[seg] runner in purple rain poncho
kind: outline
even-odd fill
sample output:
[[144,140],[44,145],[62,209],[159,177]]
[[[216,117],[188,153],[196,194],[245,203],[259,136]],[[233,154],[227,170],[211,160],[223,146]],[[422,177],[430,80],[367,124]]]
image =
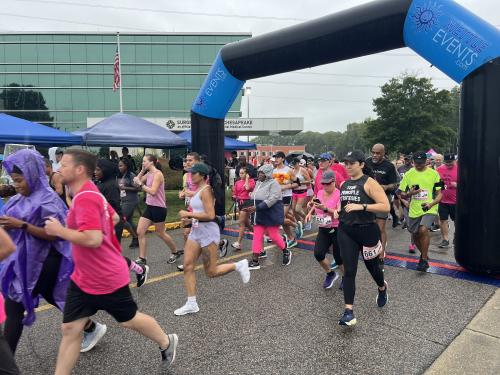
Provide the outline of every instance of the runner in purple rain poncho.
[[0,211],[0,223],[8,232],[16,246],[16,251],[4,261],[0,272],[1,290],[4,296],[7,319],[5,327],[5,335],[13,352],[14,352],[22,332],[23,325],[31,325],[35,320],[35,309],[38,305],[41,295],[47,302],[63,310],[66,291],[73,268],[69,243],[50,236],[46,235],[43,228],[46,217],[55,217],[62,221],[65,220],[67,209],[61,200],[49,185],[45,172],[43,157],[37,151],[25,149],[12,154],[3,162],[3,166],[13,179],[17,194],[11,198]]
[[[44,229],[44,222],[49,217],[53,217],[65,223],[67,207],[50,186],[45,173],[44,159],[37,151],[25,149],[10,155],[2,164],[13,180],[16,193],[0,210],[0,225],[6,229],[16,246],[16,251],[2,263],[0,270],[0,289],[5,298],[5,309],[7,316],[5,324],[4,334],[13,353],[16,349],[23,330],[24,325],[31,325],[35,320],[35,308],[39,305],[40,296],[62,312],[73,267],[70,244],[60,239],[47,235]],[[85,328],[81,351],[87,351],[93,348],[106,332],[106,326],[89,320]]]

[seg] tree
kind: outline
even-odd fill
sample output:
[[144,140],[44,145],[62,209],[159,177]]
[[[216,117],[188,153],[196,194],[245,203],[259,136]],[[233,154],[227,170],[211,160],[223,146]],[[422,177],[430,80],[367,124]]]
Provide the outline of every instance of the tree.
[[42,93],[38,91],[26,89],[34,86],[29,85],[23,86],[15,83],[11,83],[0,94],[0,103],[3,103],[3,110],[9,110],[8,114],[23,119],[34,122],[39,122],[52,127],[54,118],[50,116],[50,113]]
[[451,146],[450,139],[456,139],[457,131],[451,126],[453,109],[452,96],[448,90],[437,90],[433,85],[430,79],[411,76],[404,76],[392,79],[381,88],[382,96],[374,100],[374,110],[378,114],[378,118],[367,123],[365,137],[369,144],[383,143],[389,152],[413,152],[419,150],[425,150],[432,147],[443,152],[447,151]]

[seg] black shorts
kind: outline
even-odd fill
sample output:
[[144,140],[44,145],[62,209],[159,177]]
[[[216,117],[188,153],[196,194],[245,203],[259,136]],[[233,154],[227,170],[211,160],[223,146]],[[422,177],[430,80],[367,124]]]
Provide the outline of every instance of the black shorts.
[[453,221],[455,221],[456,211],[456,205],[454,204],[441,204],[440,202],[438,209],[440,220],[448,220],[449,217]]
[[154,223],[160,223],[165,222],[167,214],[167,208],[161,207],[156,206],[146,205],[146,208],[142,216],[143,217],[153,222]]
[[291,205],[292,200],[292,196],[284,196],[286,197],[282,197],[282,201],[284,205]]
[[133,298],[128,285],[125,286],[109,294],[99,295],[94,295],[88,294],[83,291],[71,280],[67,293],[63,316],[63,323],[69,323],[79,319],[92,316],[100,310],[103,310],[110,314],[117,322],[121,323],[129,321],[134,318],[137,312],[138,308]]

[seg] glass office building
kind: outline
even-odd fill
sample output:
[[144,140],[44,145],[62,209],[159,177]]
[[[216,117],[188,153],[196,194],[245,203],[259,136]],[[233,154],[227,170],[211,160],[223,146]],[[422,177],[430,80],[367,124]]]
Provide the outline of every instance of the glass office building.
[[[106,117],[120,111],[119,90],[113,91],[114,70],[113,66],[117,49],[117,35],[112,33],[20,33],[12,34],[0,34],[0,112],[51,125],[63,130],[71,131],[87,127],[87,118]],[[189,117],[191,105],[218,52],[225,44],[251,37],[250,33],[213,33],[199,34],[163,33],[159,34],[125,33],[120,35],[121,68],[124,112],[142,117]],[[230,109],[228,117],[240,117],[240,97]]]

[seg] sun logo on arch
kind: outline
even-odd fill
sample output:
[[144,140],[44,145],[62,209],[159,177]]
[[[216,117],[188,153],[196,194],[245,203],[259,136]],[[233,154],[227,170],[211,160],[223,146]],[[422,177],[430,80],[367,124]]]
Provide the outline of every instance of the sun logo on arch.
[[433,27],[437,24],[439,16],[442,14],[441,9],[442,5],[439,5],[435,2],[429,2],[421,6],[417,7],[413,15],[412,14],[413,21],[417,29],[417,31],[422,32],[422,31],[427,32],[433,29]]

